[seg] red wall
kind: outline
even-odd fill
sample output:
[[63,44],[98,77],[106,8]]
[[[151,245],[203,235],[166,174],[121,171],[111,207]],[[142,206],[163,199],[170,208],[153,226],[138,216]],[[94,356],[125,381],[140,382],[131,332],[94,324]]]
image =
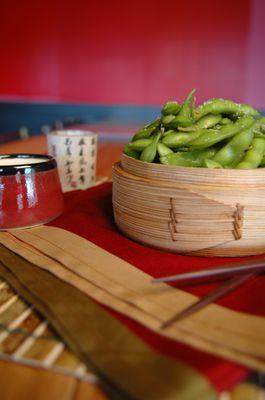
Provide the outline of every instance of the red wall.
[[[263,78],[264,56],[262,50],[265,30],[260,15],[264,10],[264,0],[203,0],[199,1],[157,0],[128,1],[124,0],[77,1],[49,0],[42,1],[30,0],[2,0],[0,15],[0,98],[13,98],[96,103],[159,104],[168,99],[181,98],[194,86],[198,89],[200,99],[215,96],[229,97],[242,101],[250,99],[255,106],[265,107]],[[256,90],[260,91],[263,84],[263,94],[256,95]],[[250,53],[252,58],[251,63],[248,58]]]

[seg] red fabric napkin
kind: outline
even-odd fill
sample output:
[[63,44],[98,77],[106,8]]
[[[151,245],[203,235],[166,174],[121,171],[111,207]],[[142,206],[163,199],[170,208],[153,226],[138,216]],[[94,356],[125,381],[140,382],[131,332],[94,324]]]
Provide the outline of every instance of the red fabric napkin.
[[[137,243],[124,236],[115,226],[112,208],[112,183],[106,183],[88,190],[65,193],[65,210],[62,216],[49,224],[72,232],[89,240],[97,245],[127,261],[143,271],[155,277],[196,270],[219,265],[232,261],[240,260],[233,258],[207,258],[186,256],[162,251],[147,247]],[[218,391],[228,389],[238,382],[244,379],[249,372],[246,368],[236,364],[199,351],[177,342],[165,338],[145,328],[132,320],[113,311],[109,310],[113,315],[124,323],[144,341],[157,350],[173,357],[194,367],[207,377]],[[259,276],[251,280],[218,302],[221,305],[239,311],[265,316],[265,300],[264,296],[265,284],[265,276]],[[199,296],[206,294],[215,285],[211,284],[184,288],[186,290]]]

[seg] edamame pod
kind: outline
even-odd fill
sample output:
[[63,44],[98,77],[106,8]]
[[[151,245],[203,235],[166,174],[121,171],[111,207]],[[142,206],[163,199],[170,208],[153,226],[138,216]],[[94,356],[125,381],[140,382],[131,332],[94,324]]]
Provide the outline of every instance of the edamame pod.
[[132,141],[135,141],[139,139],[148,138],[159,128],[161,121],[161,120],[162,119],[158,118],[157,119],[149,124],[145,125],[142,129],[138,130],[134,135],[132,139]]
[[252,142],[251,147],[246,153],[243,159],[236,167],[238,169],[254,169],[258,167],[261,164],[265,150],[265,139],[259,138],[254,138]]
[[225,168],[230,169],[234,169],[244,157],[245,156],[245,152],[244,152],[240,154],[239,154],[233,159],[232,163],[228,164]]
[[241,154],[246,150],[248,149],[253,139],[253,130],[250,128],[237,133],[223,148],[219,150],[213,158],[213,161],[220,163],[223,167],[228,166],[226,165],[231,164],[236,157]]
[[252,107],[248,105],[242,104],[238,104],[233,101],[215,98],[209,100],[194,110],[194,117],[196,121],[203,117],[205,115],[210,114],[235,114],[239,116],[248,115],[254,116],[258,116],[259,112]]
[[258,118],[258,122],[265,125],[265,116],[260,116],[262,117]]
[[187,144],[195,139],[201,137],[199,136],[207,132],[207,130],[197,130],[193,132],[177,132],[171,133],[167,135],[162,139],[162,143],[171,148],[175,148],[183,146]]
[[135,150],[130,148],[128,145],[126,145],[123,152],[127,155],[133,158],[138,159],[139,159],[140,154]]
[[164,144],[160,142],[157,145],[157,150],[160,157],[161,157],[170,153],[173,153],[173,151],[168,147]]
[[247,104],[237,104],[238,108],[238,111],[236,113],[237,116],[250,115],[252,115],[254,117],[258,117],[260,114],[256,109],[251,106]]
[[188,152],[180,152],[167,154],[166,156],[160,157],[160,162],[163,164],[170,165],[174,165],[188,167],[201,167],[205,159],[209,159],[215,155],[216,151],[213,147],[208,149],[202,150],[195,150]]
[[229,118],[222,118],[220,122],[218,122],[222,125],[227,125],[233,123]]
[[265,154],[263,154],[263,157],[261,162],[259,166],[260,167],[264,167],[265,165]]
[[139,151],[143,151],[146,147],[152,143],[152,138],[149,138],[145,139],[139,139],[129,143],[128,146],[131,149]]
[[150,144],[145,148],[141,154],[140,159],[142,161],[149,162],[149,163],[153,162],[156,156],[157,150],[157,145],[159,140],[161,136],[161,133],[160,133],[155,136]]
[[194,96],[196,89],[193,89],[188,95],[184,101],[182,106],[178,114],[175,118],[171,123],[172,125],[170,126],[175,127],[181,126],[183,127],[187,126],[192,125],[193,121],[192,114],[192,110],[191,106],[193,102]]
[[171,102],[167,102],[162,109],[161,113],[166,116],[167,115],[177,115],[181,108],[181,105],[176,101],[169,101]]
[[206,115],[197,121],[196,126],[196,127],[201,128],[212,128],[222,120],[222,116],[219,114],[208,114]]
[[176,129],[180,127],[185,127],[192,126],[193,121],[184,116],[179,116],[179,115],[175,117],[166,123],[169,128]]
[[265,133],[264,133],[260,131],[255,129],[254,132],[254,137],[257,138],[265,138]]
[[203,162],[203,167],[205,167],[211,169],[219,169],[224,167],[219,163],[210,159],[205,159]]
[[167,127],[167,126],[171,126],[170,125],[175,118],[175,116],[170,114],[170,115],[163,116],[161,120],[162,124]]
[[189,127],[178,127],[179,132],[180,131],[189,132],[195,131],[198,129],[206,129],[211,128],[217,125],[222,120],[222,116],[218,114],[217,115],[211,114],[209,114],[199,119],[196,124],[188,126]]
[[168,135],[169,134],[173,133],[177,133],[177,131],[173,130],[169,129],[171,130],[166,130],[162,132],[162,137],[164,137]]
[[240,117],[236,123],[230,124],[225,126],[220,129],[208,129],[205,134],[201,135],[196,139],[188,143],[189,147],[195,148],[202,149],[212,146],[217,143],[223,140],[231,137],[242,130],[246,129],[250,127],[254,124],[254,119],[250,116],[243,116],[245,117]]

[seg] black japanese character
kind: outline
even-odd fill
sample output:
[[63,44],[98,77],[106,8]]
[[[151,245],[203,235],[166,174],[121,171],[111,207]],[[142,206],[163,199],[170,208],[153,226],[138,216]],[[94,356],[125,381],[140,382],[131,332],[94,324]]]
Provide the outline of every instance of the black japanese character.
[[66,138],[65,143],[66,147],[67,146],[72,144],[72,140],[70,138]]
[[65,166],[69,166],[74,163],[72,162],[74,161],[72,161],[68,159],[65,164]]
[[85,145],[85,140],[83,138],[79,141],[78,145],[83,146],[81,145]]
[[79,178],[80,181],[83,185],[85,182],[85,176],[83,175],[82,174]]
[[67,147],[66,150],[66,155],[71,156],[72,155],[70,147]]

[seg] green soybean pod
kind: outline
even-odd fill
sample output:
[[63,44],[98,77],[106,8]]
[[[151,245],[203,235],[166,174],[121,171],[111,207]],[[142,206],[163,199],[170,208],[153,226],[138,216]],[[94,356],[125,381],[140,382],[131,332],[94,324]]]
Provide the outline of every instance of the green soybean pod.
[[224,119],[223,117],[219,123],[222,125],[227,125],[232,123],[234,122],[230,119],[226,117]]
[[188,118],[184,116],[177,115],[177,116],[170,120],[167,125],[169,128],[176,129],[180,127],[187,127],[192,126],[193,122],[193,120]]
[[208,114],[221,114],[226,113],[224,114],[236,113],[238,108],[237,107],[236,103],[233,102],[229,100],[220,99],[216,98],[214,98],[205,102],[194,110],[194,117],[196,121]]
[[221,114],[208,114],[206,115],[197,121],[196,126],[196,127],[201,128],[211,128],[218,124],[222,119],[222,118]]
[[206,115],[199,120],[198,119],[197,123],[186,127],[178,127],[178,130],[181,131],[186,132],[190,132],[195,131],[199,129],[208,129],[214,127],[216,127],[222,119],[222,116],[219,114],[213,115],[215,114],[209,114],[207,115]]
[[262,117],[258,119],[255,125],[258,132],[264,134],[265,134],[265,117]]
[[213,161],[220,163],[223,167],[228,166],[226,165],[231,164],[236,157],[241,154],[246,150],[247,150],[252,142],[253,138],[253,129],[249,128],[238,133],[222,148],[219,150],[213,158]]
[[193,89],[187,96],[185,99],[181,108],[174,120],[174,126],[172,124],[172,128],[173,127],[182,126],[183,127],[191,125],[193,123],[192,110],[191,106],[192,106],[193,101],[196,89]]
[[162,164],[189,167],[201,167],[205,159],[209,159],[209,158],[213,157],[216,152],[217,151],[213,148],[209,149],[201,150],[195,150],[188,152],[181,152],[171,153],[166,155],[162,157],[160,157],[160,161]]
[[228,100],[221,99],[215,98],[216,99],[211,99],[207,101],[203,104],[194,110],[194,117],[196,121],[203,117],[205,115],[210,114],[235,114],[238,116],[242,116],[247,115],[256,116],[260,115],[258,111],[252,107],[248,105],[244,104],[238,104],[232,101]]
[[196,130],[198,131],[190,132],[177,132],[171,133],[167,135],[162,139],[162,143],[171,148],[176,148],[181,147],[187,144],[206,132],[206,130]]
[[265,125],[265,116],[261,116],[258,120],[259,123],[260,121],[260,123]]
[[142,139],[148,138],[153,134],[154,130],[153,128],[148,128],[150,129],[144,129],[140,130],[137,132],[135,134],[132,139],[132,141],[134,141]]
[[139,139],[148,138],[159,128],[161,121],[160,117],[159,119],[158,117],[156,120],[146,125],[141,129],[137,131],[134,135],[132,139],[132,141],[135,141]]
[[265,133],[264,133],[260,131],[255,129],[254,132],[254,137],[257,138],[265,138]]
[[171,125],[172,121],[174,121],[175,117],[174,115],[170,114],[171,115],[166,115],[161,118],[161,123],[166,127]]
[[251,106],[247,104],[237,104],[238,108],[238,111],[235,113],[239,116],[248,115],[253,115],[251,116],[256,117],[260,116],[260,113],[256,109]]
[[177,127],[178,131],[185,132],[193,132],[198,130],[198,127],[194,124],[195,125],[191,125],[186,127],[178,127],[178,129]]
[[205,167],[211,169],[220,169],[224,167],[219,163],[215,161],[214,161],[211,159],[204,159],[203,164],[202,163],[203,167]]
[[177,133],[177,131],[169,129],[170,130],[164,130],[162,133],[162,137],[164,137],[168,135],[169,134],[173,133]]
[[259,166],[260,167],[264,167],[265,165],[265,154],[263,154],[263,157],[261,162]]
[[239,154],[236,156],[235,157],[231,163],[226,166],[225,167],[225,168],[230,169],[234,169],[244,157],[245,156],[245,152],[241,152],[243,153]]
[[240,117],[236,123],[231,124],[224,126],[220,129],[210,129],[206,130],[206,133],[201,135],[196,139],[190,142],[189,143],[189,147],[195,148],[202,149],[212,146],[221,141],[228,138],[232,137],[237,133],[254,125],[254,121],[253,117],[249,116],[243,116],[245,117]]
[[128,146],[131,149],[138,151],[143,151],[146,147],[152,143],[152,138],[149,138],[145,139],[139,139],[129,143]]
[[161,133],[160,133],[155,136],[150,144],[146,147],[145,148],[141,154],[140,159],[142,161],[148,162],[151,163],[153,162],[156,156],[157,150],[157,145],[161,136]]
[[244,157],[240,163],[235,167],[238,169],[254,169],[258,167],[261,164],[265,150],[265,139],[259,138],[254,138],[252,142],[251,147],[246,153]]
[[164,144],[160,142],[158,142],[157,146],[157,150],[160,157],[161,157],[170,153],[173,153],[173,151],[168,147]]
[[133,149],[131,149],[127,144],[122,152],[129,156],[136,159],[139,159],[140,153]]
[[167,102],[163,107],[161,111],[162,115],[177,115],[181,108],[181,105],[176,101],[169,101],[171,102]]

